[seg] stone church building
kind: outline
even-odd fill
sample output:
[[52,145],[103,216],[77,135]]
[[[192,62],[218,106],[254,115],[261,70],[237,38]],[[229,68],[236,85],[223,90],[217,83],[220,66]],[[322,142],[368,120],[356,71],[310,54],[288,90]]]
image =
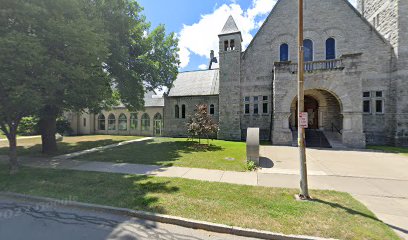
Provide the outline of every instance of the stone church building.
[[[408,0],[358,0],[358,11],[346,0],[305,0],[304,6],[305,94],[305,109],[309,116],[309,128],[306,134],[306,139],[310,146],[345,147],[364,147],[369,144],[408,146]],[[247,127],[260,127],[262,140],[271,140],[275,145],[292,145],[296,141],[297,113],[297,0],[279,0],[245,51],[243,50],[241,33],[233,18],[229,17],[219,36],[219,69],[180,73],[171,90],[164,95],[162,111],[163,116],[159,135],[168,136],[185,136],[185,124],[187,116],[193,113],[196,104],[205,103],[209,108],[209,112],[219,123],[218,139],[237,140],[245,139]]]

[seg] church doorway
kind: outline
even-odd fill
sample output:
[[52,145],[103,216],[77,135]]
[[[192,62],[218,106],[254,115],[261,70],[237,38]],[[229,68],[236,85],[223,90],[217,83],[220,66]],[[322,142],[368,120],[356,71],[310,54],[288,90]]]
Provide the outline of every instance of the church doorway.
[[[326,131],[330,131],[333,129],[338,129],[340,132],[343,128],[343,121],[342,106],[337,96],[332,93],[325,90],[319,89],[310,89],[305,91],[305,112],[308,112],[309,122],[309,129],[319,130]],[[295,131],[297,130],[298,123],[297,104],[297,97],[295,97],[292,102],[290,111],[291,113],[289,120],[289,124],[291,129]]]
[[[319,104],[317,100],[313,97],[309,96],[305,96],[304,103],[304,108],[306,113],[307,111],[308,115],[308,121],[309,129],[319,129]],[[298,101],[296,101],[295,120],[295,126],[297,129],[298,123],[298,114],[296,114],[298,111]]]

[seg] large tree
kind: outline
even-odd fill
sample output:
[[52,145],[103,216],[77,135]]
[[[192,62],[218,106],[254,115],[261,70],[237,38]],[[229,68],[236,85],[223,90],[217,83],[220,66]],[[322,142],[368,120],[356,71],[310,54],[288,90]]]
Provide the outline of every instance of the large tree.
[[25,1],[11,0],[9,1],[2,1],[0,19],[0,123],[0,128],[5,134],[9,142],[10,158],[10,169],[13,174],[18,170],[17,151],[16,149],[17,145],[16,135],[18,126],[22,118],[35,113],[38,108],[42,104],[42,100],[39,90],[41,86],[39,83],[43,73],[41,67],[44,63],[44,57],[45,51],[32,26],[36,24],[34,16],[38,16],[40,9]]
[[108,41],[109,35],[104,28],[104,22],[101,17],[86,10],[90,3],[95,1],[79,0],[34,0],[42,8],[43,12],[38,18],[36,29],[38,36],[46,50],[45,55],[46,61],[43,66],[44,74],[41,80],[41,93],[44,99],[44,103],[38,113],[40,118],[39,125],[42,138],[42,148],[44,153],[51,153],[57,150],[55,135],[56,131],[56,119],[64,111],[80,111],[86,108],[99,109],[104,101],[112,96],[111,81],[104,67],[109,55]]
[[[97,110],[111,94],[105,90],[106,85],[101,74],[95,74],[91,67],[99,67],[98,62],[103,59],[104,73],[108,73],[110,84],[119,91],[120,99],[129,109],[136,110],[143,109],[144,104],[143,99],[145,91],[152,90],[165,86],[170,87],[177,75],[179,62],[178,57],[177,39],[173,33],[166,35],[164,26],[160,26],[150,32],[150,25],[141,13],[142,8],[134,0],[117,0],[113,1],[95,0],[82,0],[85,4],[86,17],[82,16],[65,15],[55,10],[55,16],[58,20],[48,32],[53,33],[45,36],[46,41],[50,43],[60,42],[49,49],[48,53],[58,66],[49,73],[51,81],[44,90],[44,95],[50,96],[40,113],[40,130],[42,134],[43,146],[43,152],[48,153],[56,150],[55,131],[55,120],[58,114],[65,110],[82,110],[86,108]],[[83,27],[96,19],[102,21],[103,27],[97,24],[91,29]],[[108,58],[104,59],[105,49],[100,47],[104,44],[103,39],[107,39]],[[71,46],[71,41],[78,44],[68,50],[64,47],[67,43]],[[63,61],[64,68],[59,68],[59,61]],[[42,0],[66,2],[70,0]],[[61,51],[69,53],[67,59],[66,54],[60,55]],[[78,69],[81,74],[76,74]],[[55,9],[51,4],[50,8]],[[101,54],[100,58],[97,54]]]

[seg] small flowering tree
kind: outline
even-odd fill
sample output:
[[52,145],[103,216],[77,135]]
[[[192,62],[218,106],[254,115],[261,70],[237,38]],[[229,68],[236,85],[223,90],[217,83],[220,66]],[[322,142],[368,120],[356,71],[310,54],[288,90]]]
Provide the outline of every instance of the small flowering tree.
[[198,104],[200,105],[196,105],[195,113],[191,116],[189,117],[186,125],[187,127],[187,131],[191,139],[193,139],[198,138],[199,142],[199,144],[201,144],[201,140],[202,138],[206,138],[208,142],[210,137],[214,136],[218,131],[218,125],[208,113],[208,110],[207,105],[203,104]]

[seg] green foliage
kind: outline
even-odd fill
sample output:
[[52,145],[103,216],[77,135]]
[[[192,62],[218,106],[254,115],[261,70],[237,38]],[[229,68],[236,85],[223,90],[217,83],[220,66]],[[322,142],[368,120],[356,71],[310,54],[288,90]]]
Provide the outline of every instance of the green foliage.
[[26,117],[22,118],[17,131],[20,135],[26,136],[30,136],[39,134],[39,129],[38,125],[39,119],[36,117],[30,116],[32,117]]
[[40,82],[43,74],[42,67],[45,63],[44,54],[45,50],[40,39],[36,36],[40,34],[34,30],[35,21],[31,18],[39,12],[37,8],[32,6],[27,1],[19,0],[2,0],[0,4],[0,128],[8,138],[10,162],[10,173],[14,173],[18,171],[18,166],[16,146],[17,144],[16,137],[19,124],[22,118],[34,114],[42,103],[41,93],[37,90],[41,88]]
[[257,169],[257,167],[255,163],[256,162],[251,161],[247,161],[246,164],[247,170],[249,171],[253,171]]
[[71,135],[73,134],[73,130],[70,125],[69,121],[64,118],[65,117],[61,117],[57,119],[56,125],[57,133],[59,133],[61,135]]
[[118,0],[116,1],[104,1],[97,6],[101,11],[103,17],[105,28],[110,35],[109,42],[109,47],[111,54],[106,63],[106,69],[114,80],[115,87],[120,91],[120,100],[130,109],[136,111],[144,108],[144,104],[143,98],[146,90],[149,91],[166,87],[170,88],[178,73],[179,60],[178,51],[178,41],[175,34],[171,33],[166,36],[165,26],[161,25],[151,31],[150,24],[141,13],[142,9],[135,0]]
[[208,139],[216,134],[218,130],[218,124],[216,124],[212,117],[208,114],[208,110],[207,105],[203,104],[200,104],[196,106],[196,107],[194,115],[190,116],[186,124],[188,133],[190,138],[192,139],[199,138],[199,144],[201,140],[204,136],[208,141]]

